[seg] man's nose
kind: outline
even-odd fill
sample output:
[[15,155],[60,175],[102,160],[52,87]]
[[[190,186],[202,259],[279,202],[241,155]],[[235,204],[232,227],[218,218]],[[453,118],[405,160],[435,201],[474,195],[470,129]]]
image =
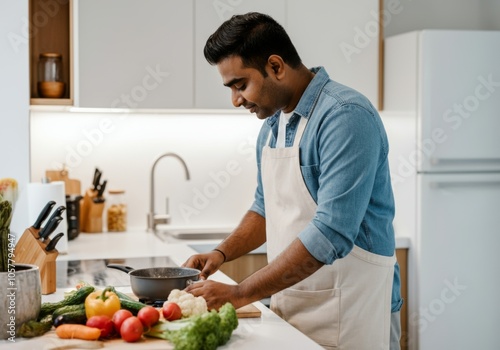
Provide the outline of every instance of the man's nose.
[[236,91],[232,91],[232,102],[235,107],[239,107],[243,105],[244,103],[244,99],[242,95],[237,91],[235,90]]

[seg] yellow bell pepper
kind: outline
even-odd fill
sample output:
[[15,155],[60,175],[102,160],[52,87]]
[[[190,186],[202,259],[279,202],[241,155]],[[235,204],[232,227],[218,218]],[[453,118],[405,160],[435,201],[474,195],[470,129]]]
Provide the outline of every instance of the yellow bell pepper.
[[120,300],[118,296],[108,288],[106,288],[102,291],[96,291],[88,295],[85,300],[85,308],[87,319],[93,316],[100,316],[104,315],[112,318],[115,312],[121,308]]

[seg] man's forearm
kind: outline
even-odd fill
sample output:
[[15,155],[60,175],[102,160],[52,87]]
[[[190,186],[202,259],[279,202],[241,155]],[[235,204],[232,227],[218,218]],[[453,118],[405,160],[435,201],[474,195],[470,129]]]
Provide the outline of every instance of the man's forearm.
[[261,246],[266,240],[265,218],[253,211],[248,211],[245,215],[236,229],[222,242],[216,248],[220,250],[226,255],[226,261],[230,261],[244,255]]
[[270,296],[286,288],[290,287],[311,275],[324,265],[313,257],[308,251],[299,239],[295,239],[286,250],[281,253],[278,257],[265,267],[250,276],[239,284],[239,293],[238,297],[243,299],[248,303]]

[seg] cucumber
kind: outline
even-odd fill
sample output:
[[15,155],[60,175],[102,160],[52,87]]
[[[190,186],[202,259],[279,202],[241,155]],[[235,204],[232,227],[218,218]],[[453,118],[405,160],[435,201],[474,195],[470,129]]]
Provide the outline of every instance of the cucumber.
[[43,318],[39,321],[33,320],[28,321],[22,324],[18,331],[17,335],[21,337],[30,338],[40,336],[48,332],[52,327],[52,316],[50,314]]
[[131,311],[134,316],[138,315],[139,310],[146,306],[147,305],[129,298],[125,299],[126,298],[120,298],[121,308],[124,309]]
[[58,302],[52,302],[54,303],[48,302],[42,303],[39,318],[40,319],[44,317],[49,314],[51,314],[56,310],[64,306],[75,305],[83,303],[88,295],[93,292],[95,288],[92,286],[84,286],[69,295],[62,300]]
[[111,288],[110,290],[116,294],[120,299],[123,299],[132,301],[136,301],[135,299],[128,295],[115,289],[114,287],[109,287]]
[[122,309],[126,309],[132,312],[134,316],[136,316],[139,310],[145,306],[147,305],[138,301],[126,294],[118,291],[113,287],[109,287],[112,292],[113,292],[119,297]]
[[64,306],[57,309],[52,313],[52,320],[54,321],[58,316],[69,313],[75,312],[79,312],[85,314],[85,304],[83,303],[81,304]]

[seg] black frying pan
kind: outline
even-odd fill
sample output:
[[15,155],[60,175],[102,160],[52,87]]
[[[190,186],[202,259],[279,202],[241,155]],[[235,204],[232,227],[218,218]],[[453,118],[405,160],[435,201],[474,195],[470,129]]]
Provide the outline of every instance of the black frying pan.
[[200,270],[182,267],[159,267],[136,269],[128,266],[117,264],[108,264],[107,267],[117,269],[129,274],[132,292],[141,300],[158,301],[167,300],[168,296],[173,289],[182,289],[186,288],[188,284],[199,279]]

